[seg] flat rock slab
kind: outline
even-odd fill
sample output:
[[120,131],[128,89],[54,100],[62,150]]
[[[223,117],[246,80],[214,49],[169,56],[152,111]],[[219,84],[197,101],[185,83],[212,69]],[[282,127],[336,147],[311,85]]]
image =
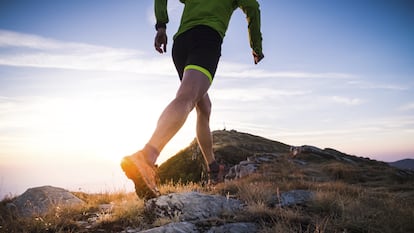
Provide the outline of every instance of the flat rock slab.
[[16,198],[13,202],[17,210],[19,215],[25,217],[29,217],[35,215],[44,215],[53,208],[58,207],[70,206],[74,205],[83,204],[85,202],[78,198],[68,191],[64,189],[50,186],[44,186],[40,187],[30,188],[21,195]]
[[150,200],[145,204],[147,210],[152,212],[158,217],[167,217],[173,219],[177,219],[181,221],[190,221],[201,220],[215,217],[219,217],[225,214],[225,215],[234,214],[241,210],[246,205],[239,200],[223,197],[225,196],[203,194],[196,192],[188,192],[184,193],[175,193],[162,196]]

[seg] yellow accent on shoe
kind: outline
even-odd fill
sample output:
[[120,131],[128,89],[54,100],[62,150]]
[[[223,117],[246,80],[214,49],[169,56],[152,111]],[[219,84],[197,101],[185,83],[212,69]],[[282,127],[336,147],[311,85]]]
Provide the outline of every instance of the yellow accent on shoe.
[[200,66],[196,65],[188,65],[184,68],[184,72],[185,71],[189,69],[197,70],[201,72],[208,77],[208,78],[211,84],[213,80],[213,78],[210,72],[206,69]]

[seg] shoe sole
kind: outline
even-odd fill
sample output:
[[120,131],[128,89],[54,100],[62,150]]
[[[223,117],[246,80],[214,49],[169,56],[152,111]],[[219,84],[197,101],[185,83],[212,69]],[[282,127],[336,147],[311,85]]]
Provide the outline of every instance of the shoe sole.
[[149,199],[154,198],[158,196],[158,191],[151,188],[151,184],[148,184],[146,179],[144,179],[142,175],[134,161],[128,156],[124,157],[121,163],[121,167],[128,178],[132,180],[134,182],[135,186],[136,194],[141,198],[145,199]]

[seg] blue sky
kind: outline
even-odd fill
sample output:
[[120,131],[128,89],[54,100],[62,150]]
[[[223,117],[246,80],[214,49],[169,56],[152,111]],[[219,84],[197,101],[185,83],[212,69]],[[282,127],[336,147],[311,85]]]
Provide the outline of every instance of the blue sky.
[[[11,1],[0,0],[0,195],[19,193],[32,186],[50,184],[67,188],[91,191],[124,188],[128,190],[132,188],[118,166],[120,158],[139,150],[150,136],[160,113],[174,95],[179,83],[170,57],[171,39],[177,28],[182,7],[179,1],[169,1],[170,22],[167,31],[169,35],[168,53],[164,55],[157,54],[153,47],[154,30],[153,1],[126,1],[92,0],[54,1],[50,0],[28,1],[15,0]],[[259,65],[254,66],[249,47],[245,17],[240,10],[235,11],[224,41],[221,60],[213,85],[209,92],[213,103],[212,130],[226,128],[255,134],[292,145],[314,145],[322,148],[331,147],[347,153],[384,161],[392,161],[404,158],[414,158],[414,42],[414,2],[398,0],[349,0],[345,1],[299,0],[261,1],[263,43],[265,58]],[[160,163],[189,144],[194,137],[194,115],[192,114],[183,128],[165,149],[158,161]]]

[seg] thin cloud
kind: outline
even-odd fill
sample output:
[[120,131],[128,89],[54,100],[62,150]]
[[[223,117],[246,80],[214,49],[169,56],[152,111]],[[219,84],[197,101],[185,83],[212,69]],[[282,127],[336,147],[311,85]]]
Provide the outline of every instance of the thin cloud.
[[[21,111],[21,99],[17,98],[8,97],[4,96],[0,96],[0,118],[1,120],[4,115],[16,112]],[[1,122],[0,124],[1,126]]]
[[337,73],[317,73],[301,72],[289,71],[279,72],[275,72],[257,69],[247,69],[243,70],[236,71],[236,70],[219,73],[223,76],[231,77],[236,78],[299,78],[304,79],[302,78],[311,79],[345,79],[352,78],[352,75]]
[[400,111],[410,111],[414,110],[414,102],[410,103],[408,103],[403,105],[398,108]]
[[122,71],[146,74],[171,75],[174,69],[169,59],[165,58],[149,59],[145,59],[143,53],[137,50],[116,48],[92,45],[83,43],[77,43],[60,41],[35,35],[12,32],[10,31],[0,30],[0,48],[8,48],[0,56],[0,65],[28,67],[53,68],[83,70],[106,71]]
[[0,29],[0,47],[20,47],[36,49],[58,49],[62,48],[62,43],[52,39],[48,39],[36,35],[26,34],[11,31],[3,30]]
[[311,93],[310,91],[294,90],[277,90],[269,88],[227,88],[225,89],[212,90],[211,92],[215,99],[220,100],[233,100],[245,102],[246,101],[260,101],[266,99],[273,99],[281,97],[301,96],[306,95]]
[[329,72],[323,73],[317,73],[297,71],[270,71],[256,68],[252,66],[248,65],[229,62],[221,62],[224,64],[220,66],[218,73],[222,76],[230,77],[235,78],[284,78],[293,79],[291,78],[300,79],[349,79],[357,77],[353,74],[341,73],[335,73]]
[[[152,75],[175,75],[175,69],[169,57],[152,57],[148,58],[143,52],[137,50],[129,49],[100,46],[83,43],[66,42],[31,34],[27,34],[4,30],[0,30],[0,48],[6,48],[0,55],[0,65],[23,67],[53,68],[83,70],[104,71],[121,71]],[[349,79],[356,76],[344,73],[318,73],[295,71],[273,71],[258,69],[252,66],[244,64],[223,61],[221,67],[218,71],[218,75],[234,78],[260,78],[315,79]]]
[[331,98],[333,102],[341,104],[344,104],[350,106],[354,106],[362,104],[363,101],[361,99],[357,98],[353,98],[338,96],[332,96]]
[[350,85],[358,87],[356,88],[365,89],[380,89],[387,90],[402,91],[409,90],[410,88],[404,85],[399,84],[381,83],[374,83],[365,81],[357,80],[353,80],[346,82]]

